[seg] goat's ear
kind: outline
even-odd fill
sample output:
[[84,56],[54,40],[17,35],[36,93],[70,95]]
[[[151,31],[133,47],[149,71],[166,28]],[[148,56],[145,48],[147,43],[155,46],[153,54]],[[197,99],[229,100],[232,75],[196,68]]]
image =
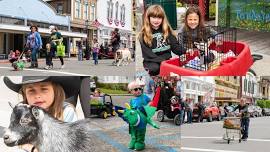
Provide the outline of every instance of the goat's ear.
[[14,109],[14,105],[10,102],[8,102],[11,108]]
[[35,106],[33,106],[31,110],[33,115],[35,118],[36,119],[41,121],[41,119],[42,121],[44,117],[44,113],[43,110]]

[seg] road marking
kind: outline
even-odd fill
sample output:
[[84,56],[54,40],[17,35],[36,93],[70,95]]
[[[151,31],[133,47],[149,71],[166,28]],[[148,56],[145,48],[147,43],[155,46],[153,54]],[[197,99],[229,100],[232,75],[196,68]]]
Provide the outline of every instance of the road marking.
[[[204,137],[190,136],[181,136],[181,139],[222,139],[222,137]],[[270,139],[253,139],[249,138],[246,140],[250,141],[265,142],[270,142]]]
[[[46,72],[51,73],[66,74],[67,75],[82,76],[90,76],[88,75],[81,74],[66,72],[62,71],[48,70],[34,69],[24,69],[22,70],[28,71],[32,71],[43,72],[48,73]],[[13,70],[13,68],[9,67],[0,67],[0,69],[9,69]],[[19,71],[15,71],[13,72],[17,72]]]
[[213,149],[209,149],[195,148],[185,147],[181,147],[181,150],[198,151],[205,152],[245,152],[243,151],[237,151],[223,150]]

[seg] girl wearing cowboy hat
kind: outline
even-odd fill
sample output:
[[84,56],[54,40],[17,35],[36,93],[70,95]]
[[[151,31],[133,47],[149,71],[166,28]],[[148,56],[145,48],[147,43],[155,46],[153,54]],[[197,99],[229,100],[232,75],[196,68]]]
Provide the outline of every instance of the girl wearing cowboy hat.
[[[8,88],[22,95],[23,99],[22,103],[31,105],[32,106],[37,106],[43,109],[57,119],[66,122],[73,122],[77,120],[77,117],[74,106],[64,101],[64,100],[72,95],[72,90],[75,90],[73,86],[78,86],[74,83],[78,82],[79,77],[60,77],[54,76],[50,77],[38,76],[23,76],[21,83],[15,83],[10,80],[9,77],[4,77],[4,82]],[[19,147],[28,151],[33,151],[34,147],[28,144]]]

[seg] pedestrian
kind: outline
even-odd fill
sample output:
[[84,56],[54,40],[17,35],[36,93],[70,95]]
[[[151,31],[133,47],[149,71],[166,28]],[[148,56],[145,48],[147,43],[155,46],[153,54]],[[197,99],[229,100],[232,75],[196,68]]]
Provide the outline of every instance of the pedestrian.
[[168,21],[165,13],[163,9],[160,5],[151,5],[146,11],[144,17],[144,22],[140,33],[139,34],[139,39],[141,47],[143,59],[143,64],[144,68],[149,70],[149,74],[152,76],[158,75],[160,70],[160,66],[161,62],[169,59],[172,57],[171,52],[172,52],[178,55],[181,55],[185,53],[180,47],[173,30],[170,25]]
[[50,40],[51,40],[50,44],[51,42],[51,47],[53,51],[54,57],[56,53],[59,58],[61,62],[61,68],[62,70],[65,66],[64,65],[64,61],[63,59],[64,55],[63,53],[65,52],[62,52],[63,50],[60,52],[62,53],[58,53],[57,52],[57,47],[61,48],[58,46],[63,46],[62,42],[63,40],[63,38],[60,32],[59,32],[57,27],[52,25],[53,26],[48,27],[51,29],[51,35]]
[[150,77],[149,76],[148,81],[146,84],[146,95],[152,100],[154,96],[155,90],[155,86],[154,77]]
[[53,62],[52,61],[53,53],[51,45],[51,43],[47,43],[46,46],[46,64],[45,69],[48,70],[53,69]]
[[78,43],[78,61],[83,61],[83,54],[82,45],[80,41]]
[[93,41],[93,48],[92,46],[93,56],[94,64],[97,65],[98,63],[98,55],[100,50],[98,40],[97,42],[97,38],[94,38]]
[[31,31],[27,36],[26,48],[31,51],[31,66],[28,68],[38,68],[38,63],[37,56],[39,52],[39,51],[42,47],[43,44],[42,41],[41,37],[38,31],[38,27],[35,25],[31,25],[30,28]]
[[186,108],[185,110],[186,106],[184,100],[182,98],[178,99],[180,100],[180,124],[183,124],[184,123],[185,113]]
[[186,108],[187,114],[187,121],[188,123],[192,123],[193,118],[192,113],[193,115],[193,102],[191,98],[190,98],[186,101],[188,101],[188,107]]
[[[130,101],[130,105],[132,109],[134,109],[144,111],[143,106],[145,106],[150,102],[150,98],[146,95],[144,94],[140,85],[137,81],[133,81],[128,84],[128,88],[135,98],[132,98]],[[128,147],[130,149],[143,150],[145,147],[145,143],[146,125],[145,128],[135,129],[130,129],[130,132],[131,140]],[[132,127],[134,128],[138,126],[129,126],[130,128]]]
[[[10,77],[4,77],[4,82],[8,88],[22,95],[23,99],[22,103],[27,104],[33,106],[37,106],[45,110],[51,115],[57,119],[66,122],[72,122],[77,121],[77,115],[74,106],[64,101],[66,97],[65,94],[65,89],[70,89],[75,85],[73,79],[70,77],[63,77],[59,78],[59,77],[27,76],[23,76],[21,83],[15,83],[8,78]],[[35,147],[29,144],[19,145],[20,148],[29,151],[34,151],[36,152]]]
[[234,111],[238,109],[239,109],[239,111],[241,115],[241,119],[242,137],[241,139],[244,141],[245,141],[249,138],[248,137],[249,126],[250,118],[249,119],[250,115],[248,111],[248,106],[246,102],[246,99],[245,98],[241,98],[240,100],[240,104],[239,104],[232,110]]
[[112,33],[111,41],[112,47],[112,51],[115,52],[120,48],[120,38],[119,29],[117,28],[116,27]]
[[198,104],[198,116],[199,114],[198,118],[198,122],[203,122],[204,111],[205,109],[204,105],[202,100],[200,100]]
[[178,32],[179,34],[179,41],[182,49],[193,54],[194,52],[193,53],[194,48],[199,49],[200,51],[200,58],[202,63],[204,64],[209,63],[214,61],[214,54],[208,51],[206,55],[205,48],[202,49],[197,47],[194,43],[196,42],[200,43],[201,41],[206,42],[210,41],[209,38],[211,35],[215,35],[218,33],[211,28],[206,28],[202,15],[200,8],[196,6],[192,6],[188,8],[186,12],[185,17],[184,25],[180,28]]

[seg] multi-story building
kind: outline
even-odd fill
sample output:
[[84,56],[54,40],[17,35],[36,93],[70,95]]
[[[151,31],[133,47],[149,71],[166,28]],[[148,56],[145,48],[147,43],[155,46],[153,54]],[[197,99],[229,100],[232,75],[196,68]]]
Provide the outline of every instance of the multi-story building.
[[97,7],[97,0],[44,0],[48,3],[53,7],[55,8],[57,13],[70,16],[70,30],[74,32],[85,33],[87,34],[87,39],[75,38],[69,40],[71,47],[71,51],[70,49],[71,54],[77,54],[77,47],[79,42],[83,42],[83,46],[90,45],[94,37],[98,37],[97,33],[97,29],[99,25],[100,24],[96,21]]
[[132,0],[98,0],[97,3],[97,20],[101,25],[98,29],[98,35],[99,35],[98,39],[101,45],[102,44],[106,44],[104,43],[110,44],[111,36],[112,31],[116,28],[118,28],[120,34],[121,44],[125,46],[126,47],[131,48],[133,44],[132,39],[132,28],[131,24],[132,20]]
[[242,92],[241,97],[247,98],[246,99],[246,101],[250,104],[255,104],[257,99],[260,99],[259,86],[258,79],[259,79],[253,71],[248,71],[250,72],[247,72],[246,76],[245,76],[241,78],[242,80],[242,86],[241,84],[242,88]]
[[53,8],[45,2],[41,0],[1,0],[0,3],[0,54],[2,54],[2,57],[6,57],[10,50],[23,50],[24,45],[26,41],[25,37],[30,30],[29,28],[31,24],[37,25],[39,29],[38,30],[42,36],[43,44],[44,44],[43,48],[45,48],[45,44],[48,42],[48,38],[50,34],[49,25],[55,25],[58,27],[64,38],[64,43],[67,49],[65,53],[68,53],[69,47],[68,39],[77,37],[78,38],[82,38],[86,37],[86,34],[74,32],[70,31],[70,16],[61,15],[57,14],[55,9]]
[[270,98],[269,99],[270,95],[270,77],[268,76],[262,76],[261,78],[260,76],[259,86],[260,90],[259,88],[260,92],[260,96],[262,99],[269,100]]
[[182,97],[184,99],[190,98],[193,99],[194,103],[201,101],[205,102],[210,103],[214,101],[215,87],[214,81],[214,77],[195,77],[193,76],[185,77],[184,76],[180,78],[183,83],[181,91]]
[[215,77],[215,85],[216,83],[215,90],[215,100],[219,105],[223,105],[225,103],[235,103],[239,102],[240,94],[240,77],[232,76],[219,76]]

